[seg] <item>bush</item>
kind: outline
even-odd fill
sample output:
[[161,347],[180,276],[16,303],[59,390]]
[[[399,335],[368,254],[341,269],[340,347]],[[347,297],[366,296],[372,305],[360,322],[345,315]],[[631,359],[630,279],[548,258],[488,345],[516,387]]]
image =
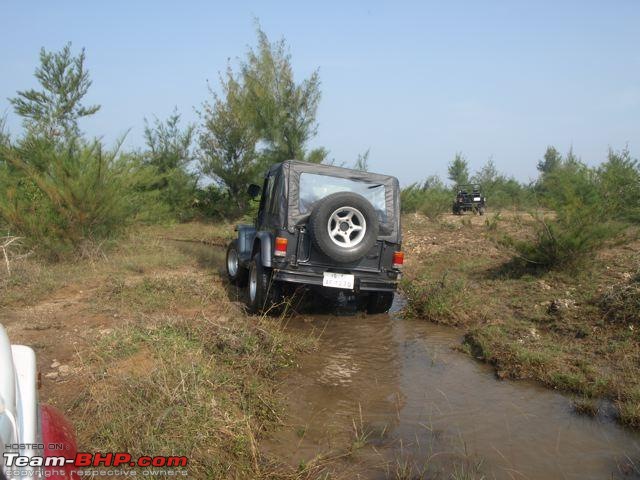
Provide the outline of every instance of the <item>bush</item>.
[[237,203],[232,198],[227,190],[215,184],[210,184],[205,187],[198,188],[195,193],[194,208],[196,213],[204,217],[222,220],[236,219],[239,215],[239,211]]
[[15,234],[25,237],[27,244],[49,258],[55,259],[81,250],[87,243],[98,242],[114,237],[124,229],[134,218],[145,219],[157,218],[160,213],[157,200],[150,197],[141,186],[152,180],[152,174],[130,157],[118,154],[118,148],[106,153],[99,142],[87,143],[77,140],[57,145],[42,139],[27,138],[17,147],[0,147],[0,187],[5,193],[0,199],[0,217]]
[[608,160],[598,168],[597,173],[598,190],[602,200],[602,207],[606,209],[613,218],[636,223],[640,222],[640,165],[637,160],[631,158],[629,150],[626,148],[619,152],[609,150]]
[[605,317],[610,321],[623,324],[640,322],[640,273],[638,273],[627,283],[620,285],[614,285],[601,295],[597,302]]
[[404,213],[412,213],[419,212],[433,219],[443,213],[450,211],[452,203],[453,195],[449,189],[445,188],[441,181],[436,177],[431,177],[421,184],[413,184],[405,188],[401,192],[401,208]]
[[188,124],[184,129],[180,129],[180,114],[175,110],[165,122],[157,119],[151,125],[145,120],[144,136],[148,148],[143,154],[141,159],[144,164],[155,169],[157,177],[151,188],[158,191],[159,198],[176,219],[183,221],[193,218],[198,176],[192,171],[194,155],[192,151],[192,140],[195,127]]
[[458,324],[464,317],[468,301],[466,284],[460,279],[451,279],[445,274],[439,281],[427,278],[407,279],[403,281],[402,288],[407,297],[409,315],[428,320],[435,323]]
[[529,207],[533,204],[533,197],[531,188],[518,182],[514,179],[506,179],[501,177],[491,184],[481,184],[482,190],[486,197],[487,207],[496,210],[507,208],[523,209]]
[[539,187],[544,205],[556,212],[555,218],[546,217],[542,214],[536,214],[536,227],[532,238],[525,240],[516,240],[507,236],[502,239],[502,244],[516,251],[515,263],[522,267],[547,270],[573,267],[580,263],[607,241],[621,234],[622,226],[611,219],[602,202],[597,177],[593,171],[577,161],[570,161],[544,175]]
[[515,262],[520,266],[530,269],[561,269],[577,266],[604,243],[618,235],[620,231],[619,226],[609,223],[601,223],[591,218],[588,214],[579,216],[564,216],[555,220],[547,219],[541,214],[537,216],[537,221],[533,239],[525,240],[515,240],[507,235],[501,242],[505,246],[513,248],[516,252]]

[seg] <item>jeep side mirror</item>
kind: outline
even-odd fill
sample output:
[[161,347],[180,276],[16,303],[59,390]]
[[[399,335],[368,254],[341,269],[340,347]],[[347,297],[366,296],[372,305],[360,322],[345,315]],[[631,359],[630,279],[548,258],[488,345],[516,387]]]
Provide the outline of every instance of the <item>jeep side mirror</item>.
[[257,197],[260,193],[261,187],[258,185],[254,184],[250,184],[247,189],[247,194],[253,199]]

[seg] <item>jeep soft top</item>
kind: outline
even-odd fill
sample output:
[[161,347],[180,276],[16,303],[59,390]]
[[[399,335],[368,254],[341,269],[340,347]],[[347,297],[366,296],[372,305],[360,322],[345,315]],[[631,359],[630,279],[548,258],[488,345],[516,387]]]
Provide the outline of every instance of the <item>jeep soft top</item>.
[[[353,300],[364,309],[373,312],[386,311],[390,307],[402,264],[399,184],[395,177],[332,166],[291,160],[273,165],[265,175],[257,218],[254,225],[237,225],[238,238],[230,244],[227,253],[227,268],[230,280],[242,286],[248,285],[248,307],[251,312],[260,312],[271,309],[292,286],[303,286],[315,289],[327,297]],[[256,186],[250,186],[250,193],[256,195],[260,189]]]

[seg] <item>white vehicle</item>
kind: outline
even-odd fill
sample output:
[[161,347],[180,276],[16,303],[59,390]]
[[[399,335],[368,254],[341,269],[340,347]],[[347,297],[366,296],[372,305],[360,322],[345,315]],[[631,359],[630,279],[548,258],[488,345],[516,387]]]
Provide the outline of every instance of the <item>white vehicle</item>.
[[11,466],[8,458],[25,457],[31,459],[37,457],[62,456],[73,459],[77,450],[73,428],[66,418],[56,409],[47,405],[41,405],[38,400],[38,377],[35,353],[30,347],[19,345],[11,345],[5,329],[0,324],[0,457],[2,462],[0,466],[0,479],[12,480],[16,478],[32,478],[67,479],[76,477],[72,463],[60,467],[43,469],[31,466],[17,466],[15,460]]

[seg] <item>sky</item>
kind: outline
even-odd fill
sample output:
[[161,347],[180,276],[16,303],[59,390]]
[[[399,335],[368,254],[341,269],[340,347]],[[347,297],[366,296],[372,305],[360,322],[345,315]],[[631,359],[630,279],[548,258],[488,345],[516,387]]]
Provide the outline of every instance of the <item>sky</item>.
[[218,73],[244,56],[248,48],[256,43],[255,18],[273,41],[284,37],[290,47],[297,81],[320,69],[322,98],[318,112],[318,133],[309,146],[325,146],[336,163],[353,164],[358,154],[370,149],[370,170],[397,176],[404,186],[436,173],[446,179],[447,165],[458,151],[468,159],[472,173],[492,158],[499,170],[524,182],[536,178],[536,164],[549,144],[564,152],[570,148],[590,166],[605,160],[609,146],[618,150],[628,144],[635,158],[640,150],[640,1],[540,1],[360,2],[124,1],[0,1],[0,114],[6,114],[11,133],[20,133],[20,119],[15,116],[7,99],[18,91],[38,86],[33,76],[41,47],[56,51],[70,41],[75,52],[86,47],[87,63],[93,83],[85,103],[102,105],[99,112],[79,125],[86,133],[111,143],[127,132],[127,148],[143,147],[143,118],[166,118],[176,106],[185,122],[198,122],[197,108],[209,97],[208,83],[216,90]]

